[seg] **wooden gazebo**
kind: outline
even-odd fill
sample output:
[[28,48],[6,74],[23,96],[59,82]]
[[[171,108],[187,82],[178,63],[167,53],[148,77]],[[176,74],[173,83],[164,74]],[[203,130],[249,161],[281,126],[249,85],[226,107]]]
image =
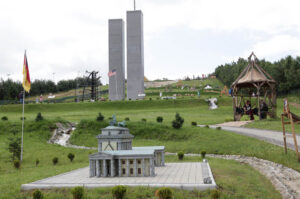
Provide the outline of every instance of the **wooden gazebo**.
[[244,97],[247,97],[251,103],[251,98],[255,98],[255,102],[257,107],[257,114],[261,119],[261,115],[260,100],[262,100],[268,107],[268,111],[267,115],[273,118],[277,117],[276,116],[276,83],[274,79],[262,68],[257,64],[257,58],[253,52],[252,52],[248,58],[248,64],[246,67],[234,82],[231,86],[232,91],[233,101],[234,120],[238,122],[244,113],[243,110]]

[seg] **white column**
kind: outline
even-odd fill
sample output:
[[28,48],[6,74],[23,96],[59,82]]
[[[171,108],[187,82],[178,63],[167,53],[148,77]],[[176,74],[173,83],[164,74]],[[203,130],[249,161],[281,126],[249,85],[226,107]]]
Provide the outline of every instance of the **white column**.
[[102,166],[103,164],[102,170],[103,168],[103,176],[106,177],[107,177],[107,170],[106,165],[106,161],[107,160],[103,159],[103,163]]
[[93,160],[89,160],[90,171],[89,172],[90,177],[91,177],[95,176],[93,174]]
[[111,168],[111,177],[114,177],[115,175],[114,161],[114,159],[111,159],[111,166],[110,164]]
[[137,176],[137,161],[138,160],[134,159],[134,176]]
[[143,157],[142,162],[142,176],[145,176],[145,161]]
[[96,160],[96,176],[99,177],[100,177],[100,172],[101,174],[100,169],[100,165],[99,160]]
[[162,165],[160,166],[165,166],[165,154],[163,150],[162,152],[162,156],[161,154],[162,161]]
[[118,168],[118,172],[119,172],[118,176],[122,176],[122,162],[120,158],[118,161],[119,163]]
[[153,158],[148,159],[150,160],[150,176],[154,176],[154,163]]
[[129,159],[126,159],[126,175],[129,176]]

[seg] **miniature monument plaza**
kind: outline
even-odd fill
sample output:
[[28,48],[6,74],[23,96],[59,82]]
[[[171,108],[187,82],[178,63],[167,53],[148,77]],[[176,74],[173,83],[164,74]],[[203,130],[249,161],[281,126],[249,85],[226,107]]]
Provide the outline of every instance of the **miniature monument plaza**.
[[132,147],[132,140],[134,136],[130,134],[128,128],[126,128],[112,125],[102,129],[102,134],[97,135],[98,143],[98,152],[94,154],[89,155],[89,167],[79,169],[66,173],[27,184],[22,185],[22,190],[37,189],[62,188],[81,186],[89,188],[115,186],[115,185],[138,186],[163,187],[170,187],[190,190],[197,189],[202,190],[215,188],[216,186],[208,161],[200,162],[186,163],[165,163],[165,155],[164,146]]

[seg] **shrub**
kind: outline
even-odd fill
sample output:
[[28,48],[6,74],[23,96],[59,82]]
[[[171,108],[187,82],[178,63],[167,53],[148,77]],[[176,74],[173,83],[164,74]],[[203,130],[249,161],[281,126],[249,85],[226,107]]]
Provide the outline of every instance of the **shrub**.
[[206,155],[206,151],[201,151],[201,155],[202,159],[204,159]]
[[35,121],[37,122],[43,120],[44,119],[41,113],[39,112],[36,117]]
[[100,111],[97,118],[97,121],[103,121],[104,119],[104,117]]
[[8,117],[6,116],[4,116],[0,119],[3,121],[7,121],[8,119]]
[[173,193],[171,189],[166,187],[161,187],[163,188],[158,188],[160,189],[156,190],[155,195],[156,196],[160,199],[172,199],[173,197]]
[[184,152],[181,151],[177,153],[178,158],[179,160],[183,160],[184,156]]
[[223,129],[220,127],[215,128],[218,130],[219,130]]
[[147,120],[144,118],[141,119],[142,122],[146,122]]
[[43,199],[43,195],[41,191],[39,190],[35,190],[33,193],[33,199]]
[[20,117],[20,120],[24,120],[22,119],[26,120],[26,117]]
[[195,121],[191,122],[192,127],[193,126],[197,126],[197,122],[193,122]]
[[79,186],[78,187],[74,187],[71,191],[72,195],[73,195],[73,199],[82,199],[84,196],[84,188]]
[[156,120],[157,122],[162,123],[163,121],[163,117],[159,116],[156,118]]
[[153,98],[149,98],[150,102],[152,99]]
[[209,125],[205,125],[206,128],[210,128]]
[[172,122],[172,127],[176,129],[182,128],[181,127],[181,125],[178,121],[174,120]]
[[73,153],[69,153],[68,156],[68,157],[70,160],[72,162],[75,156]]
[[20,161],[18,160],[14,160],[14,167],[17,169],[21,168],[20,167]]
[[8,149],[11,154],[12,161],[13,160],[18,159],[20,158],[21,150],[21,138],[9,138],[9,144]]
[[215,190],[211,191],[211,195],[210,193],[211,199],[219,199],[221,194],[220,193],[218,190]]
[[123,199],[126,193],[126,187],[121,185],[117,186],[116,186],[112,188],[112,194],[115,199]]
[[40,161],[38,160],[40,159],[36,159],[35,166],[36,164],[36,168],[38,166]]
[[126,116],[125,121],[130,121],[130,119],[131,118],[127,117]]
[[54,166],[55,165],[57,164],[59,160],[58,157],[54,157],[52,160]]
[[173,128],[177,129],[181,128],[184,122],[184,119],[177,113],[176,112],[175,118],[176,119],[172,121],[172,124]]

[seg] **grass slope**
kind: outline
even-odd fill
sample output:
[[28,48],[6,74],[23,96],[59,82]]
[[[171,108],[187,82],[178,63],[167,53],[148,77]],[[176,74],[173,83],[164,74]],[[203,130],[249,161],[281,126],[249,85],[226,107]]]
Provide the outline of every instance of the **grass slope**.
[[[19,126],[19,122],[15,123],[9,122],[0,124],[0,128],[5,130],[0,133],[0,146],[1,150],[0,157],[0,198],[31,198],[32,191],[20,192],[20,187],[22,183],[27,183],[89,165],[88,164],[88,154],[96,151],[86,150],[79,150],[48,144],[47,141],[50,136],[50,131],[56,121],[43,121],[41,122],[27,121],[25,132],[24,147],[25,151],[24,156],[24,160],[20,170],[13,168],[12,163],[10,159],[10,155],[7,150],[7,140],[9,137],[20,136],[20,132],[13,136],[14,131],[20,131]],[[255,170],[246,165],[233,161],[217,159],[209,159],[210,163],[223,198],[267,198],[270,196],[273,198],[280,198],[280,194],[276,191],[269,181]],[[127,198],[139,199],[144,198],[154,198],[155,188],[137,187],[139,188],[128,188]],[[210,198],[210,192],[174,190],[175,199],[181,199],[188,198],[192,199],[201,198]],[[72,198],[70,189],[56,189],[43,191],[45,198],[61,199],[66,198]],[[96,189],[86,190],[87,198],[112,198],[111,193],[111,188],[98,188]],[[166,156],[166,162],[176,162],[178,161],[176,156]],[[72,163],[67,159],[67,155],[70,151],[75,154],[75,158]],[[183,161],[201,161],[200,157],[186,157]],[[59,162],[55,167],[52,163],[52,157],[59,157]],[[36,158],[40,160],[40,163],[36,168],[35,163]],[[93,126],[101,127],[102,124],[96,124],[92,122]],[[179,139],[176,135],[173,139]]]

